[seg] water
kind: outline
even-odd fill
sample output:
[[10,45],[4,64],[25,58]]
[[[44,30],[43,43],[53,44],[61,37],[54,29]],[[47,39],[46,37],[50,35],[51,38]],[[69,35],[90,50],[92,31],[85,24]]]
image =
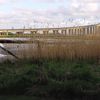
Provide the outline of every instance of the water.
[[[23,54],[27,52],[28,53],[29,49],[35,48],[35,45],[33,44],[12,44],[14,43],[9,44],[5,43],[6,44],[3,44],[5,49],[8,50],[15,55],[20,58],[21,57],[25,55]],[[15,59],[14,57],[2,49],[0,47],[0,62],[1,62],[8,59],[10,60]],[[27,55],[28,55],[29,54],[27,54]]]

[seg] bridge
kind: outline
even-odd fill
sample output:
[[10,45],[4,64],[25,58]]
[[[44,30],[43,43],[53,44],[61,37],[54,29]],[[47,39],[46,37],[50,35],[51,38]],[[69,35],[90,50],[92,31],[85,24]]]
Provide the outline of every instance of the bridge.
[[67,36],[65,35],[69,36],[72,35],[70,36],[75,35],[89,35],[93,34],[91,35],[96,34],[100,34],[99,31],[100,33],[100,24],[96,24],[94,25],[88,25],[84,26],[70,27],[55,28],[35,28],[31,29],[33,28],[27,29],[0,29],[0,36],[3,37],[1,36],[6,36],[17,35],[18,37],[18,35],[22,36],[27,35],[38,35],[36,34],[40,35],[42,34],[45,35],[63,35]]

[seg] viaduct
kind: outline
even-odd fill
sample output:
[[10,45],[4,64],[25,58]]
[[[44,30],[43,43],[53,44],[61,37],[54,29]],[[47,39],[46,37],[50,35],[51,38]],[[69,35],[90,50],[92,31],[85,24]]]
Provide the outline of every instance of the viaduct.
[[19,34],[21,35],[24,34],[22,35],[27,34],[53,34],[54,35],[59,34],[63,35],[61,34],[66,35],[80,35],[95,34],[99,34],[100,30],[100,24],[96,24],[94,25],[81,26],[73,27],[69,27],[55,28],[41,28],[27,29],[0,29],[0,36],[4,36],[2,35],[8,36],[10,34]]

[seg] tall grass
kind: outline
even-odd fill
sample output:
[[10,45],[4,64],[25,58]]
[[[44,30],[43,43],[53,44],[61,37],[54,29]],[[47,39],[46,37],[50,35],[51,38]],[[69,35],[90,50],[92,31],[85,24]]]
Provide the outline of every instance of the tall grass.
[[[18,44],[9,44],[4,47],[6,47],[10,50],[10,48],[16,49],[11,51],[12,52],[20,58],[25,58],[42,59],[65,59],[76,60],[74,59],[80,60],[94,59],[96,60],[100,58],[100,35],[96,34],[78,35],[74,36],[74,35],[69,36],[63,35],[48,35],[50,34],[44,35],[40,34],[42,35],[37,34],[37,35],[28,36],[27,38],[31,39],[29,41],[24,43],[22,42],[21,44],[16,42]],[[19,36],[20,38],[20,35]]]
[[29,58],[40,59],[38,58],[47,59],[71,59],[69,60],[78,59],[99,59],[100,57],[100,45],[98,40],[64,40],[66,41],[60,40],[53,40],[52,42],[44,41],[45,40],[42,41],[38,40],[34,42],[29,46],[27,48],[23,46],[21,51],[20,49],[19,51],[20,47],[17,50],[17,55],[21,58]]

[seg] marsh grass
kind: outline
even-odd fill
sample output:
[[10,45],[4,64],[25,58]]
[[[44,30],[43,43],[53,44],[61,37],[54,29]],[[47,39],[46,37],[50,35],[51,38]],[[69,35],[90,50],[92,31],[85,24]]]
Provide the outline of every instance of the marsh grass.
[[60,40],[53,40],[53,42],[43,41],[37,40],[34,42],[31,43],[35,46],[30,45],[32,46],[28,46],[27,50],[24,46],[23,49],[21,51],[17,51],[19,56],[21,57],[19,58],[32,58],[36,59],[40,58],[47,59],[68,59],[72,60],[77,59],[79,60],[84,59],[82,60],[87,59],[85,60],[90,59],[95,59],[99,60],[100,56],[100,45],[99,43],[100,41],[92,40],[64,40],[66,41]]

